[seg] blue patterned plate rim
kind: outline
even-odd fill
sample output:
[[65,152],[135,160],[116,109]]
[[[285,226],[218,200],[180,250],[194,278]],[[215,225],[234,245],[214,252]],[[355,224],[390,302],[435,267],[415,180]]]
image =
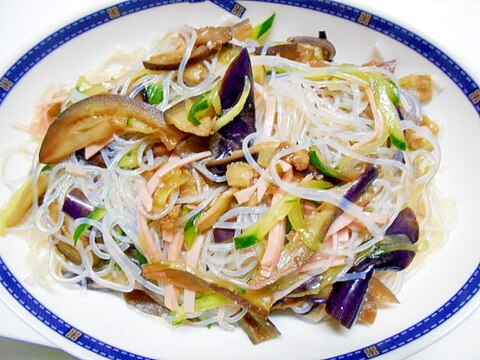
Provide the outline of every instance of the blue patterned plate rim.
[[[404,28],[379,16],[348,5],[329,0],[292,1],[288,0],[254,0],[252,1],[294,6],[312,10],[335,16],[361,25],[399,41],[424,57],[441,70],[455,83],[480,116],[480,88],[473,78],[444,52],[423,38]],[[32,48],[19,59],[0,78],[0,106],[14,86],[41,60],[62,45],[76,37],[92,29],[121,17],[159,6],[189,2],[200,2],[204,0],[130,0],[98,11],[69,24],[47,37]],[[151,359],[107,344],[65,322],[31,295],[15,277],[0,256],[0,283],[23,308],[46,326],[62,337],[91,352],[106,358],[124,360],[144,360]],[[350,359],[354,360],[368,359],[382,355],[404,346],[431,332],[461,310],[476,295],[480,288],[480,264],[457,292],[444,304],[434,312],[417,323],[390,337],[351,352],[328,358],[332,360]],[[233,14],[241,17],[247,8],[233,0],[212,0],[212,2]]]

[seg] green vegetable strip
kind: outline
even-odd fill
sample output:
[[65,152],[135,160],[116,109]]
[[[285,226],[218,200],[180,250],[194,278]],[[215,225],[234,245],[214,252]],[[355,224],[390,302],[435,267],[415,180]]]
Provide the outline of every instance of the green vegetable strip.
[[83,76],[80,76],[77,81],[75,88],[78,91],[88,96],[92,96],[107,92],[109,90],[112,88],[112,84],[109,82],[105,82],[101,83],[93,84],[87,80],[87,78]]
[[160,84],[151,84],[146,87],[146,91],[149,102],[152,105],[157,105],[161,103],[163,101],[164,97],[163,86]]
[[[352,76],[357,78],[364,83],[368,83],[373,90],[375,101],[384,119],[392,144],[401,150],[406,150],[406,142],[404,134],[400,124],[400,119],[397,111],[395,105],[399,100],[399,95],[397,85],[386,78],[381,72],[375,71],[360,71],[357,66],[345,65],[338,71],[331,73],[327,71],[306,77],[308,79],[315,81],[333,77],[347,80]],[[349,77],[346,76],[348,73]]]
[[123,156],[118,163],[118,166],[123,169],[134,169],[138,167],[138,160],[137,155],[138,157],[138,151],[139,147],[134,147]]
[[194,243],[198,233],[198,222],[200,218],[204,215],[204,212],[201,212],[188,220],[184,228],[184,236],[185,234],[184,240],[187,247],[189,250],[193,245]]
[[[106,209],[102,207],[97,207],[88,215],[87,219],[97,220],[101,220],[104,216],[106,213]],[[73,240],[75,245],[80,238],[83,234],[90,226],[91,225],[85,224],[80,224],[76,229],[73,236]]]
[[248,228],[238,237],[234,238],[235,246],[238,249],[249,247],[262,240],[265,236],[276,224],[284,219],[296,204],[299,204],[299,199],[291,196],[287,195],[268,210],[258,222]]
[[256,40],[263,36],[263,35],[269,31],[273,24],[276,15],[274,12],[270,17],[260,24],[253,28],[251,37]]
[[195,299],[195,311],[204,311],[220,307],[232,303],[232,301],[220,293],[213,292],[211,293],[202,294]]
[[245,85],[239,100],[233,107],[228,110],[221,116],[217,119],[214,125],[214,131],[218,132],[218,130],[232,121],[243,109],[248,97],[250,92],[251,86],[249,79],[245,76]]
[[390,139],[393,145],[399,149],[405,151],[406,149],[406,142],[403,131],[401,127],[400,120],[398,112],[389,96],[388,88],[390,83],[386,84],[385,80],[381,81],[377,79],[371,79],[371,84],[376,102],[385,121],[390,135]]
[[323,180],[311,179],[313,180],[303,181],[300,184],[299,182],[299,187],[307,188],[322,189],[328,189],[333,187],[334,185],[331,183],[327,181]]
[[208,92],[204,94],[194,102],[189,112],[187,117],[190,122],[197,126],[201,124],[200,120],[198,118],[199,115],[207,110],[211,106],[210,93],[211,92]]
[[38,198],[44,194],[48,186],[49,180],[49,167],[52,165],[45,165],[38,178],[36,186],[37,188],[37,199],[34,199],[34,182],[32,178],[28,178],[26,182],[21,186],[4,206],[0,210],[0,236],[5,235],[6,229],[14,226],[20,223],[33,205],[34,201],[38,201]]
[[288,219],[293,229],[298,233],[299,233],[302,239],[306,246],[315,251],[318,251],[320,248],[320,243],[318,240],[307,228],[303,215],[302,207],[300,202],[299,202],[293,206],[291,210],[288,214]]
[[140,264],[141,265],[147,264],[148,262],[148,261],[144,255],[137,249],[134,250],[135,256]]
[[334,178],[342,180],[349,180],[353,177],[356,177],[355,174],[349,174],[339,171],[332,167],[326,164],[323,160],[321,154],[318,150],[317,147],[312,145],[309,149],[310,163],[315,167],[321,172],[325,175]]
[[54,167],[53,166],[52,164],[46,164],[46,166],[45,164],[41,170],[41,172],[49,171],[50,170]]

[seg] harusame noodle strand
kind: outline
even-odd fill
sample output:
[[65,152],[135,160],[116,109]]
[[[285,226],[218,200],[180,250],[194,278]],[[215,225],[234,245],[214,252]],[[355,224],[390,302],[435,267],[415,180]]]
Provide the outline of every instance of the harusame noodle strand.
[[[400,288],[404,272],[382,272],[379,258],[401,251],[409,254],[437,247],[445,233],[436,213],[438,200],[432,181],[441,161],[437,135],[422,122],[421,104],[412,93],[400,88],[396,76],[378,64],[359,66],[337,64],[313,51],[313,58],[290,58],[280,53],[268,55],[280,45],[270,40],[254,55],[260,40],[234,34],[236,28],[219,28],[227,41],[215,39],[202,45],[202,30],[184,26],[167,34],[151,55],[173,52],[171,43],[183,46],[178,65],[156,70],[118,55],[89,79],[109,79],[92,83],[84,78],[61,99],[60,112],[66,110],[88,98],[104,94],[121,95],[133,101],[143,101],[161,112],[163,122],[174,109],[185,107],[180,126],[194,129],[184,133],[173,149],[167,148],[151,125],[126,119],[126,129],[116,131],[92,159],[86,159],[81,150],[74,151],[62,161],[48,165],[35,163],[29,175],[32,206],[14,226],[8,226],[9,209],[2,211],[4,226],[19,234],[29,233],[34,238],[47,238],[50,251],[48,265],[52,279],[67,285],[109,289],[122,294],[142,289],[165,311],[167,320],[201,326],[216,324],[231,330],[248,313],[255,313],[258,306],[267,308],[267,312],[287,308],[312,322],[325,317],[336,289],[350,282],[367,281],[374,267],[366,265],[375,258],[375,276],[397,293]],[[230,127],[243,121],[249,100],[218,132],[211,131],[206,137],[192,135],[198,128],[225,115],[235,107],[241,96],[234,100],[230,109],[224,109],[227,78],[246,45],[252,75],[242,75],[235,81],[251,81],[254,131],[244,134],[226,154],[220,144],[212,147],[218,136],[231,144],[237,133],[229,133]],[[405,242],[413,229],[396,230],[395,221],[403,220],[406,208],[414,211],[420,234],[417,244]],[[75,188],[82,195],[91,215],[75,217],[65,209]],[[131,67],[110,79],[108,69],[114,63]],[[202,46],[210,46],[207,56],[192,64],[191,58]],[[373,167],[376,174],[359,190],[355,188]],[[405,148],[394,144],[399,131],[406,135]],[[262,291],[269,304],[258,305],[257,292]],[[290,43],[308,53],[314,45]],[[400,119],[394,104],[412,115]],[[398,119],[399,130],[395,133],[388,119]],[[210,166],[209,161],[224,159],[226,165]],[[39,185],[45,175],[49,185],[43,191]],[[234,160],[228,161],[234,150],[243,152]],[[273,270],[265,273],[267,257]],[[103,215],[94,216],[95,208]]]

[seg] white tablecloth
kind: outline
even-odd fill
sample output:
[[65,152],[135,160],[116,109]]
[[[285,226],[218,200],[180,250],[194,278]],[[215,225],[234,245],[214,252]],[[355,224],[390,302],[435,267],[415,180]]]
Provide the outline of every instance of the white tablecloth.
[[[480,0],[407,0],[393,1],[371,0],[355,0],[348,3],[371,11],[397,22],[426,36],[465,64],[470,73],[480,82],[480,47],[478,42],[480,38]],[[45,36],[80,17],[118,2],[117,0],[24,0],[20,1],[2,0],[0,4],[0,73],[4,72],[16,59]],[[71,357],[63,352],[29,344],[34,343],[52,347],[50,342],[21,321],[0,302],[0,358],[9,360],[22,359],[70,359]],[[480,359],[480,310],[476,310],[464,323],[436,342],[411,358],[415,360],[434,359]],[[8,339],[22,340],[21,342]]]

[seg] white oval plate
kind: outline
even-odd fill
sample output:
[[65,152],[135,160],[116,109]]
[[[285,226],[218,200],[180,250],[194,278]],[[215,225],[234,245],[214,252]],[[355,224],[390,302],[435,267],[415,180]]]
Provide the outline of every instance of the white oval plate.
[[[26,139],[26,135],[11,126],[11,119],[26,123],[32,118],[35,106],[42,93],[51,85],[73,84],[79,75],[88,74],[117,48],[134,49],[142,45],[151,45],[166,31],[182,24],[197,26],[216,24],[229,11],[242,12],[256,24],[274,11],[278,14],[272,38],[279,39],[298,34],[315,34],[320,29],[325,30],[337,49],[336,62],[364,63],[370,59],[375,45],[379,45],[388,57],[398,59],[397,76],[412,73],[427,73],[435,75],[444,88],[427,108],[427,112],[442,125],[442,163],[437,183],[443,194],[456,202],[456,223],[447,242],[405,285],[399,295],[401,305],[380,311],[374,326],[356,326],[351,331],[335,330],[328,324],[309,325],[291,316],[274,316],[273,320],[282,333],[280,338],[254,347],[241,331],[228,332],[217,328],[205,329],[186,327],[173,328],[160,320],[141,315],[128,308],[121,298],[110,294],[68,289],[53,283],[41,286],[31,281],[31,269],[26,265],[28,252],[27,241],[10,236],[0,241],[0,298],[29,323],[61,348],[79,357],[90,358],[142,359],[146,358],[167,359],[193,358],[224,359],[256,358],[295,359],[363,359],[382,355],[387,358],[402,358],[415,352],[434,341],[436,336],[458,324],[480,301],[478,293],[480,280],[480,242],[471,233],[480,196],[476,181],[480,172],[480,164],[458,154],[477,154],[476,145],[480,136],[480,89],[468,74],[444,53],[416,34],[373,14],[331,1],[299,1],[243,2],[238,6],[232,1],[214,1],[226,9],[210,3],[144,0],[125,2],[82,18],[56,32],[38,44],[18,60],[0,79],[0,153]],[[9,195],[1,188],[0,202],[4,203]],[[19,161],[18,172],[26,171]]]

